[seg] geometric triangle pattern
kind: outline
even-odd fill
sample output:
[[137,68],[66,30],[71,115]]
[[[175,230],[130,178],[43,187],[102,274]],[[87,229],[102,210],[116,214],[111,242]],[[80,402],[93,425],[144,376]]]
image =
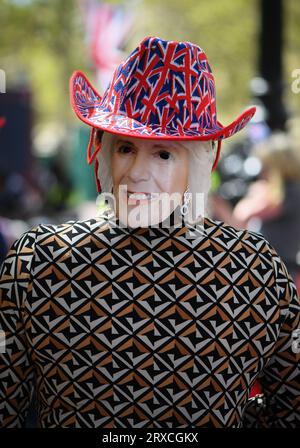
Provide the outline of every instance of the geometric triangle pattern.
[[[300,305],[295,286],[278,254],[262,236],[252,231],[238,230],[222,222],[205,218],[201,234],[194,238],[186,238],[187,226],[172,227],[124,228],[106,217],[53,225],[43,224],[25,233],[14,243],[2,266],[0,284],[0,326],[6,337],[6,351],[0,354],[0,425],[4,427],[21,427],[25,419],[32,391],[36,390],[39,423],[40,427],[87,428],[177,428],[261,426],[300,427],[300,350],[294,350],[292,334],[299,326]],[[251,387],[258,377],[265,397],[264,406],[258,409],[249,398]]]

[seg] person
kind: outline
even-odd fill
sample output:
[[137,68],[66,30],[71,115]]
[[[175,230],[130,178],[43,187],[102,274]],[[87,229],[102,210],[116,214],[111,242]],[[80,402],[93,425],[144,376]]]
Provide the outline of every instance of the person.
[[[273,247],[261,235],[209,219],[205,212],[211,172],[218,161],[222,139],[230,137],[245,126],[256,111],[252,106],[226,127],[217,120],[214,78],[205,53],[199,46],[189,42],[166,41],[156,37],[147,37],[117,68],[102,99],[82,72],[75,72],[70,80],[71,104],[78,117],[92,129],[86,159],[94,165],[99,201],[99,214],[87,220],[71,221],[59,225],[41,224],[25,233],[14,243],[3,265],[0,284],[1,312],[0,325],[5,336],[6,347],[0,358],[0,423],[2,427],[22,427],[32,392],[36,391],[38,418],[40,427],[149,428],[241,427],[248,424],[272,427],[298,427],[300,420],[299,397],[300,387],[298,339],[294,337],[299,325],[300,308],[295,286],[284,264]],[[249,402],[249,392],[256,378],[260,377],[265,400],[258,409]]]

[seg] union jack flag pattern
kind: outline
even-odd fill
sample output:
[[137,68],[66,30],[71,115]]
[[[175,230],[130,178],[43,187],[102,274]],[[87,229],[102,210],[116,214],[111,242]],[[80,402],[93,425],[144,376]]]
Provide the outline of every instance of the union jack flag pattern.
[[199,46],[189,42],[166,41],[156,37],[147,37],[140,44],[129,56],[126,60],[117,67],[109,84],[102,98],[83,73],[79,71],[75,72],[71,78],[70,85],[72,107],[79,118],[84,122],[92,127],[118,134],[124,134],[129,136],[156,139],[189,140],[219,140],[229,137],[245,127],[255,112],[255,107],[249,108],[228,126],[224,126],[217,120],[215,86],[214,78],[205,53]]

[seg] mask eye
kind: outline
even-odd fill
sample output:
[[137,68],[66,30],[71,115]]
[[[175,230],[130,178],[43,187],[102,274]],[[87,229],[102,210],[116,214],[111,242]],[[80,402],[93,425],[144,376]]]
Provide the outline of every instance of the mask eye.
[[121,153],[122,154],[126,154],[131,152],[132,150],[131,146],[124,144],[120,145],[117,149],[117,151]]
[[166,160],[170,159],[171,155],[170,152],[162,150],[162,151],[159,152],[159,155],[161,159]]

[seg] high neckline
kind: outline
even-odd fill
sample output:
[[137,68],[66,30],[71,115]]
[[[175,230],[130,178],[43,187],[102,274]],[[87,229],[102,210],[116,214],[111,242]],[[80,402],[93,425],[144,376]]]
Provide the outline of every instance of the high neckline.
[[180,212],[178,205],[178,209],[173,210],[172,212],[166,220],[156,224],[143,227],[140,226],[136,227],[124,226],[122,223],[121,226],[119,218],[115,216],[113,212],[111,212],[103,216],[106,221],[110,222],[113,228],[122,228],[131,235],[147,235],[170,234],[177,233],[179,230],[180,234],[184,229],[186,231],[190,229],[192,232],[196,230],[196,234],[200,232],[201,234],[201,225],[195,224],[191,224],[185,221],[184,216]]
[[[143,227],[139,226],[137,227],[133,227],[127,226],[127,228],[130,232],[131,233],[144,233],[148,231],[158,229],[168,231],[173,231],[174,229],[181,228],[185,226],[184,219],[183,215],[176,209],[172,211],[172,213],[163,221],[159,222],[159,223]],[[120,223],[119,218],[116,218],[116,224],[119,225]],[[176,223],[175,225],[175,221],[176,219]]]

